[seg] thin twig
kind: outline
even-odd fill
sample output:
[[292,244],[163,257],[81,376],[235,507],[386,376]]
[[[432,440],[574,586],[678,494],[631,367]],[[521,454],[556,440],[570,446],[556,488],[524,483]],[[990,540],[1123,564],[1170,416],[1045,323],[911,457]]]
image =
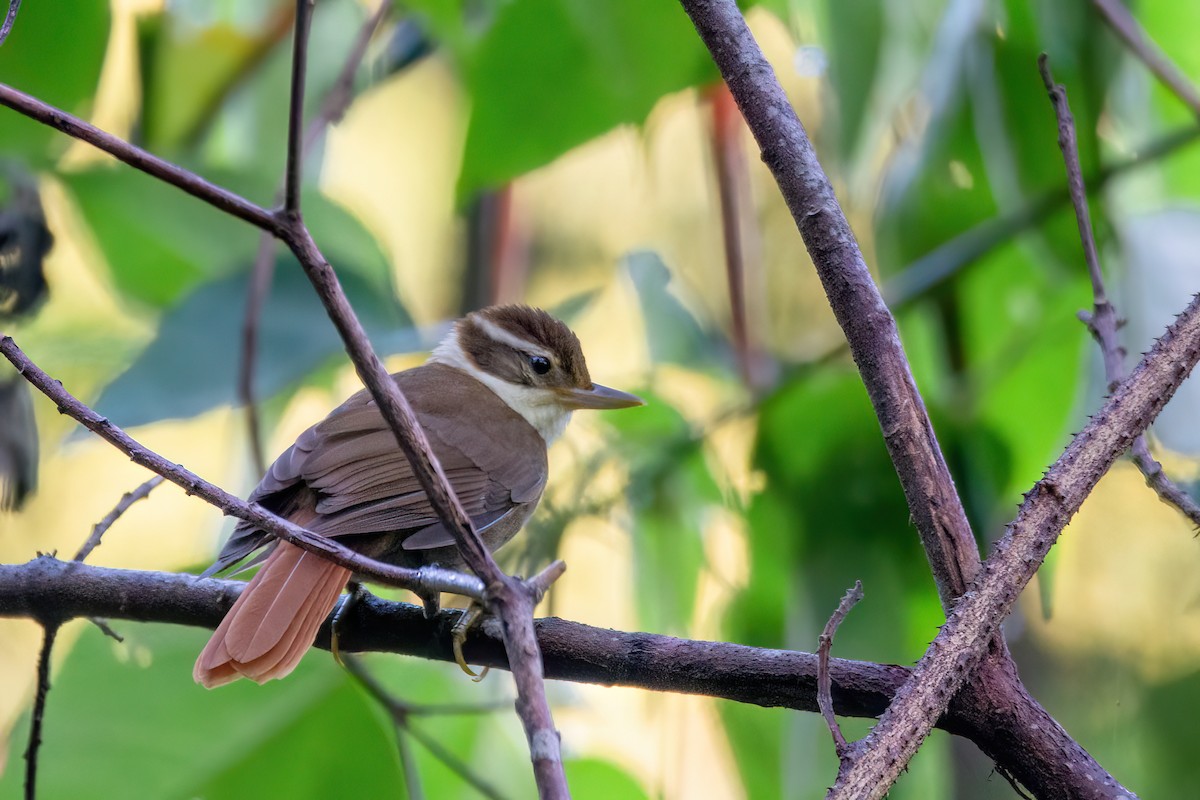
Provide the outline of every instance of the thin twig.
[[[29,742],[25,757],[27,762],[25,793],[27,800],[32,800],[36,795],[36,777],[44,711],[49,691],[49,666],[51,654],[59,626],[58,622],[43,622],[44,639],[38,662],[35,700],[31,718]],[[146,496],[164,480],[161,476],[155,476],[132,491],[125,493],[116,505],[94,528],[73,559],[77,563],[82,563],[101,541],[102,536],[129,507]],[[120,642],[124,640],[102,619],[91,617],[91,621],[105,633]]]
[[381,583],[409,589],[419,594],[443,591],[480,599],[485,595],[485,587],[478,578],[433,567],[411,569],[375,561],[347,548],[330,538],[314,534],[255,505],[248,504],[143,446],[110,421],[100,416],[65,390],[62,384],[49,376],[32,362],[8,336],[0,335],[0,351],[32,385],[56,403],[59,411],[70,416],[125,454],[134,462],[160,475],[220,509],[226,514],[250,522],[261,530]]
[[[1111,392],[1125,376],[1125,350],[1120,343],[1117,331],[1121,325],[1116,309],[1107,296],[1091,223],[1086,190],[1079,162],[1074,122],[1064,85],[1055,83],[1044,52],[1038,59],[1039,69],[1055,112],[1058,124],[1058,142],[1064,158],[1070,192],[1094,297],[1093,313],[1081,312],[1080,317],[1101,349],[1108,387]],[[1164,473],[1160,463],[1151,455],[1144,433],[1135,439],[1131,447],[1132,460],[1161,500],[1176,508],[1196,526],[1200,526],[1200,506]]]
[[732,337],[738,370],[745,386],[753,389],[756,385],[746,315],[746,257],[743,239],[743,222],[742,205],[746,198],[741,191],[744,185],[745,169],[739,138],[741,117],[726,86],[723,82],[710,93],[712,128],[713,159],[715,163],[719,205],[730,307]]
[[284,209],[287,214],[296,216],[300,215],[300,206],[303,156],[301,144],[305,83],[308,55],[308,42],[313,9],[315,0],[297,0],[297,9],[294,33],[287,143],[287,155],[284,182]]
[[89,537],[81,546],[73,560],[83,562],[100,543],[105,532],[135,503],[147,497],[165,479],[160,475],[156,475],[143,483],[131,491],[125,493],[113,509],[99,522],[95,525]]
[[2,26],[0,26],[0,45],[4,44],[13,28],[21,4],[21,0],[9,0],[9,4],[5,19]]
[[1093,0],[1093,4],[1114,32],[1126,45],[1150,70],[1161,82],[1196,114],[1200,116],[1200,95],[1185,75],[1157,46],[1145,33],[1126,6],[1115,0]]
[[112,639],[118,643],[124,643],[124,637],[114,630],[106,619],[100,617],[92,616],[87,619],[94,625],[106,636]]
[[409,729],[396,724],[394,725],[398,751],[404,776],[406,790],[409,800],[424,800],[424,794],[415,757],[408,739]]
[[381,0],[376,9],[360,28],[339,74],[305,131],[302,146],[302,155],[307,156],[328,127],[340,121],[354,98],[354,81],[374,34],[393,7],[393,0]]
[[26,765],[25,782],[25,800],[36,800],[36,784],[45,708],[50,686],[49,679],[51,654],[59,628],[59,622],[43,622],[44,636],[37,667],[37,681],[35,699],[31,715],[29,740],[25,754]]
[[[262,311],[272,283],[275,265],[275,241],[268,231],[261,236],[248,287],[242,330],[242,347],[238,380],[238,396],[246,415],[247,433],[257,474],[265,473],[266,464],[260,418],[254,383],[257,360],[258,329]],[[353,98],[353,82],[374,33],[392,7],[392,0],[382,0],[376,10],[360,29],[339,75],[316,114],[305,129],[301,150],[300,161],[307,158],[329,125],[341,119]],[[277,201],[282,201],[282,187]]]
[[154,155],[65,112],[0,82],[0,104],[75,138],[90,144],[131,166],[176,187],[216,208],[257,227],[278,234],[282,227],[282,221],[267,210],[228,190],[211,183],[193,173]]
[[[411,717],[418,712],[406,702],[393,695],[365,666],[360,660],[349,655],[345,659],[346,669],[388,713],[394,724],[408,782],[410,773],[416,775],[415,762],[404,751],[404,735],[410,735],[422,744],[437,760],[486,797],[496,800],[503,800],[503,795],[471,769],[469,765],[411,723]],[[424,707],[420,713],[428,714],[431,707]],[[414,796],[410,788],[410,797]]]
[[238,395],[246,416],[247,432],[256,474],[263,475],[267,466],[254,380],[257,364],[258,334],[262,311],[273,280],[276,242],[271,234],[264,232],[261,236],[248,287],[242,327],[241,348],[238,382]]
[[818,651],[817,701],[820,711],[828,726],[835,744],[835,749],[840,759],[845,760],[848,744],[835,717],[831,692],[832,680],[829,669],[829,662],[833,639],[838,628],[850,611],[864,597],[861,581],[856,581],[855,585],[845,593],[836,609],[827,622],[818,640]]
[[451,751],[419,727],[410,724],[406,729],[409,734],[420,743],[437,759],[461,777],[482,795],[490,800],[506,800],[507,796],[498,789],[474,773],[466,763],[460,759]]

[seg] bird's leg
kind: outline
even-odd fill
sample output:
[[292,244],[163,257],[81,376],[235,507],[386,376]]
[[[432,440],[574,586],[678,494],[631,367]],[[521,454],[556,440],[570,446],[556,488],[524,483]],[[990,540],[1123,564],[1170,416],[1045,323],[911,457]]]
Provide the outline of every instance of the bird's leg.
[[421,600],[425,619],[430,620],[437,616],[440,610],[440,592],[436,591],[431,591],[427,593],[413,590],[414,594]]
[[370,594],[360,582],[351,580],[348,584],[349,593],[341,599],[333,614],[330,625],[330,650],[336,662],[342,667],[346,666],[342,659],[339,644],[339,630],[344,623],[350,610]]
[[485,607],[480,603],[474,600],[462,613],[452,629],[452,646],[456,661],[462,670],[473,678],[475,682],[481,682],[491,668],[485,666],[480,673],[475,673],[465,661],[462,651],[462,646],[466,639],[469,631],[485,613]]

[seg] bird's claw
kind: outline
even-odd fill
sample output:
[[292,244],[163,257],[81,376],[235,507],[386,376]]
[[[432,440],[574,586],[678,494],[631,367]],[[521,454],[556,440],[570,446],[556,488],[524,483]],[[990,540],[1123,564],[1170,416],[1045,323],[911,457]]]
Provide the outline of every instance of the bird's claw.
[[469,631],[478,621],[482,616],[484,612],[483,606],[476,602],[472,602],[470,606],[464,611],[452,629],[452,647],[456,662],[465,673],[471,676],[473,681],[477,682],[482,681],[491,668],[485,666],[481,672],[477,673],[467,664],[462,652],[462,647]]

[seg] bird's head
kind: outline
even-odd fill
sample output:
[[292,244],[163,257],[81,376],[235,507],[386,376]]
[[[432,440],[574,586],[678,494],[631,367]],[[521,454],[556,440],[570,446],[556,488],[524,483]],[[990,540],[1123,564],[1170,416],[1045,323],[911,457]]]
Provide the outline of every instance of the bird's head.
[[562,433],[572,411],[580,409],[616,409],[642,405],[643,401],[634,395],[593,383],[578,339],[568,326],[545,311],[523,305],[491,306],[472,313],[458,321],[432,354],[430,360],[463,370],[484,384],[533,425],[548,443]]

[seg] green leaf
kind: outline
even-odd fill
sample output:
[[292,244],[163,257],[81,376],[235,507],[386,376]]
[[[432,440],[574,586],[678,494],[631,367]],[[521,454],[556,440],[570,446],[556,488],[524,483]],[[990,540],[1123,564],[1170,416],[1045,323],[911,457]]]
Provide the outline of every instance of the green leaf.
[[216,112],[229,91],[253,68],[271,47],[290,40],[286,25],[281,29],[278,13],[249,25],[208,17],[214,10],[208,8],[203,21],[191,18],[187,10],[176,7],[169,13],[165,11],[139,18],[138,25],[141,77],[143,86],[142,131],[147,146],[158,153],[180,145]]
[[[95,408],[121,426],[139,425],[166,418],[188,418],[220,405],[237,404],[237,377],[241,348],[241,329],[249,275],[246,271],[201,286],[165,315],[154,340],[128,369],[104,390]],[[278,261],[272,286],[260,322],[256,383],[257,396],[265,399],[301,380],[305,375],[342,350],[343,345],[298,263],[289,256]],[[405,352],[421,345],[408,316],[390,292],[346,269],[340,275],[344,290],[377,349],[384,353]]]
[[[89,102],[95,91],[110,31],[110,4],[93,0],[59,0],[53,3],[29,2],[22,5],[15,24],[8,38],[0,48],[0,80],[16,89],[73,114],[87,115]],[[58,152],[65,148],[69,140],[53,129],[5,109],[3,115],[3,148],[6,156],[22,155],[37,164],[47,163],[52,154],[48,145],[53,141]]]
[[884,4],[879,0],[826,0],[824,7],[829,29],[826,51],[830,59],[829,77],[833,90],[833,100],[839,112],[835,139],[839,156],[844,163],[856,151],[880,60],[884,29]]
[[[117,289],[130,299],[158,308],[169,307],[198,285],[213,278],[241,271],[255,258],[261,231],[173,187],[123,166],[105,167],[63,176],[101,248]],[[378,285],[379,291],[391,291],[390,268],[374,237],[350,214],[313,188],[302,193],[305,220],[315,239],[339,270],[351,269]],[[219,173],[213,180],[237,192],[247,182],[239,176]]]
[[[620,124],[642,122],[662,95],[715,79],[716,71],[687,18],[674,3],[637,0],[516,0],[498,6],[494,19],[476,45],[460,55],[472,106],[459,185],[459,197],[465,197],[482,188],[493,187],[549,162],[574,147]],[[442,13],[435,29],[444,31],[446,15]],[[464,32],[453,37],[460,42],[467,39],[464,20]]]
[[576,800],[643,800],[649,796],[631,775],[610,762],[597,759],[565,759],[564,766],[568,783]]
[[648,341],[652,361],[656,363],[673,363],[695,368],[729,363],[727,346],[723,339],[705,330],[691,313],[670,290],[671,273],[658,254],[650,251],[636,251],[625,256],[623,263],[636,290]]
[[[208,633],[174,626],[121,624],[127,643],[118,646],[89,625],[55,678],[46,716],[38,795],[42,799],[90,797],[264,797],[273,793],[245,791],[229,784],[221,794],[198,794],[198,790],[222,774],[260,770],[266,774],[306,773],[320,787],[318,766],[341,777],[365,796],[376,796],[399,781],[390,739],[329,658],[306,659],[288,680],[259,687],[244,681],[210,693],[192,682],[191,666]],[[329,731],[337,731],[337,740],[352,739],[363,751],[353,770],[340,769],[313,751],[311,730],[324,727],[326,752],[343,752],[328,743]],[[288,770],[273,769],[254,757],[271,743],[304,748],[304,757],[288,759]],[[16,797],[22,769],[9,769],[0,783],[0,796]],[[11,744],[14,752],[25,743],[19,733]],[[331,796],[301,792],[300,797]],[[17,752],[10,764],[21,763]]]
[[107,261],[117,289],[129,298],[157,307],[168,306],[189,289],[208,278],[230,272],[240,262],[251,259],[259,235],[256,229],[190,196],[180,190],[122,165],[106,166],[63,176]]
[[[206,778],[189,796],[204,798],[254,798],[277,797],[317,799],[344,796],[380,796],[394,794],[403,781],[393,728],[346,675],[332,690],[306,707],[270,736],[241,752],[237,760]],[[336,746],[331,746],[331,736],[336,736]],[[350,753],[353,757],[352,765],[346,763]],[[280,765],[269,770],[263,765]]]
[[722,495],[709,469],[701,440],[695,436],[679,412],[663,399],[649,396],[647,406],[636,414],[614,415],[612,423],[619,436],[615,446],[630,474],[628,498],[633,515],[632,530],[639,613],[644,626],[652,630],[686,631],[692,619],[698,576],[704,564],[703,532],[708,508],[722,503]]

